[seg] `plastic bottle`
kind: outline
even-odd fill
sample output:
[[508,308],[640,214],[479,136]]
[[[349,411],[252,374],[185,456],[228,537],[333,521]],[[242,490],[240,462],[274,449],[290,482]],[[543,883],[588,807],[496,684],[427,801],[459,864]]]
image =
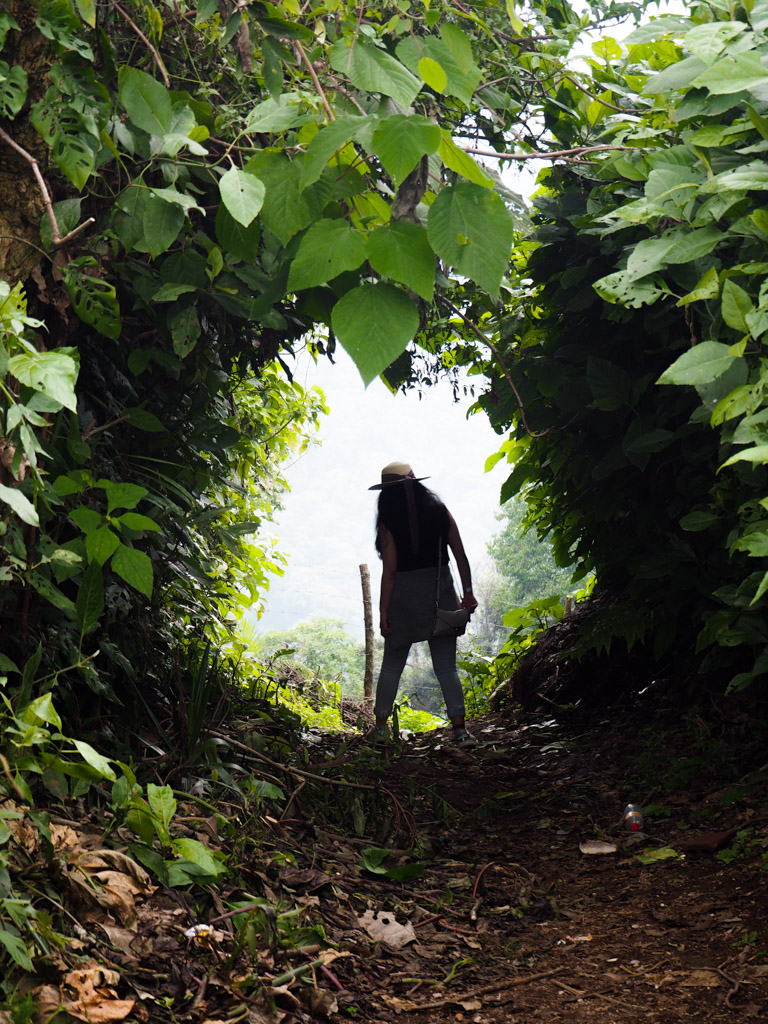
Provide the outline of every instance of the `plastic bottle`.
[[625,808],[623,815],[623,824],[626,831],[634,833],[643,831],[643,815],[640,805],[630,803]]

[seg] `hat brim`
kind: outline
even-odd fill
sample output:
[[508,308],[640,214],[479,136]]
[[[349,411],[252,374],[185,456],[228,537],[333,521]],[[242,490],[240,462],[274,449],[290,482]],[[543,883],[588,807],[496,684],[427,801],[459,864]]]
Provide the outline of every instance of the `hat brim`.
[[369,491],[380,490],[405,482],[406,480],[419,481],[430,479],[429,475],[421,478],[409,477],[402,477],[396,480],[379,483],[368,488]]

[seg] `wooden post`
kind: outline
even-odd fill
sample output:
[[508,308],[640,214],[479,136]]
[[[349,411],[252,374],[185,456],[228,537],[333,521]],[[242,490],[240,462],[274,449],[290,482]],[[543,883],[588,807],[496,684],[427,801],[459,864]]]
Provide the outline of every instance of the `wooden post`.
[[374,650],[374,636],[370,581],[370,573],[367,564],[359,564],[362,589],[364,610],[365,645],[364,699],[372,702],[373,696]]

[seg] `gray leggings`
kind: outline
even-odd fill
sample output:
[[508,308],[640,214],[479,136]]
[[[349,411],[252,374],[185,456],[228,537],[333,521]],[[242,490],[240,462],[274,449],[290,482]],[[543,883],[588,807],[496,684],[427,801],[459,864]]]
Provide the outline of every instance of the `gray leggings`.
[[[429,641],[433,669],[440,685],[449,719],[464,717],[465,713],[463,694],[456,666],[456,638],[452,636],[443,636]],[[388,718],[391,713],[398,689],[401,676],[412,644],[408,643],[396,647],[388,637],[385,641],[383,659],[377,685],[374,713],[378,719]]]

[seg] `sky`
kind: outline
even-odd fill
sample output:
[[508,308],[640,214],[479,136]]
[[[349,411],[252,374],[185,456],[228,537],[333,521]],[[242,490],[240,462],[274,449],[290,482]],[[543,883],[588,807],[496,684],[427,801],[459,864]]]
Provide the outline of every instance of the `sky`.
[[424,483],[438,494],[455,517],[476,578],[489,563],[485,545],[500,528],[494,516],[508,468],[503,461],[486,474],[485,461],[505,440],[494,432],[484,414],[466,415],[472,399],[455,404],[449,384],[431,387],[421,398],[415,393],[393,395],[378,378],[365,389],[355,364],[338,348],[333,366],[324,358],[317,367],[307,353],[299,357],[295,377],[305,387],[318,386],[324,391],[331,414],[322,418],[318,446],[313,446],[286,470],[291,489],[273,532],[290,561],[283,578],[274,577],[267,598],[267,611],[256,624],[257,631],[287,630],[310,618],[340,619],[350,634],[363,638],[363,608],[359,565],[364,562],[370,569],[375,624],[377,615],[380,563],[373,545],[377,492],[367,489],[380,480],[381,469],[391,461],[409,462],[417,476],[430,476]]

